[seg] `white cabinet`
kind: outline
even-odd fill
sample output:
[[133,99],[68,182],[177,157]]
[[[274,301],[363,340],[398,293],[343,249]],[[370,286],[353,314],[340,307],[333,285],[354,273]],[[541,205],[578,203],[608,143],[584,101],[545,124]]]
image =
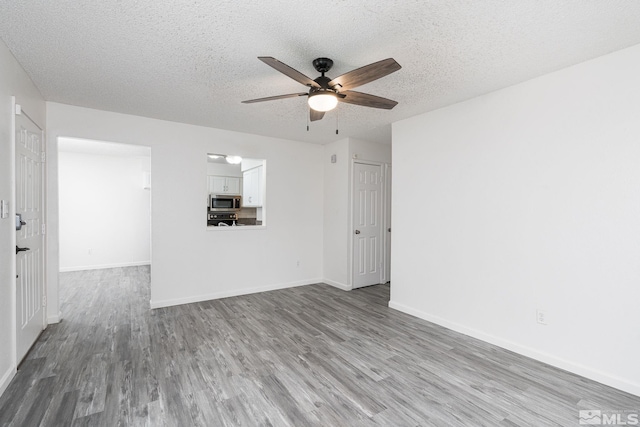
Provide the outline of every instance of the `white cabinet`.
[[239,195],[241,188],[241,178],[237,177],[233,177],[219,176],[210,175],[208,178],[208,192],[211,194],[230,194]]
[[217,194],[224,193],[224,189],[226,186],[226,177],[216,176],[209,176],[209,193],[213,194]]
[[263,166],[259,166],[243,172],[243,196],[242,205],[245,207],[262,207],[263,201]]
[[237,195],[241,194],[241,178],[237,177],[227,177],[226,182],[226,188],[225,192],[229,194],[233,194]]

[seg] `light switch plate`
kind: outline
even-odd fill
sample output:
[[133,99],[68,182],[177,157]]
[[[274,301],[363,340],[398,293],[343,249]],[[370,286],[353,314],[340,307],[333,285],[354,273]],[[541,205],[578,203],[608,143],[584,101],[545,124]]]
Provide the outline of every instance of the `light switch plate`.
[[8,217],[9,213],[9,204],[7,200],[0,200],[0,218],[4,219]]

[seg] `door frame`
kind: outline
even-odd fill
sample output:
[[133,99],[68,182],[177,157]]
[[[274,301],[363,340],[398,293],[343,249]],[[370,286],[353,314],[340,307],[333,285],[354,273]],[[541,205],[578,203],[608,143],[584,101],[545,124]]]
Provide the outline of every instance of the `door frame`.
[[391,259],[390,255],[391,251],[391,235],[392,195],[392,167],[391,163],[385,163],[383,172],[384,176],[384,181],[383,218],[383,241],[384,247],[383,258],[383,282],[386,283],[390,282],[391,278],[390,274],[391,264]]
[[[44,161],[41,180],[42,190],[42,207],[43,225],[47,226],[47,165],[46,161],[47,151],[46,134],[43,128],[23,110],[21,104],[18,103],[15,96],[11,96],[12,105],[11,136],[10,156],[11,172],[11,200],[9,214],[12,221],[15,221],[16,209],[16,185],[17,179],[16,174],[17,170],[15,161],[16,153],[16,116],[22,115],[32,122],[40,131],[41,135],[43,157]],[[12,329],[11,336],[13,348],[12,357],[12,365],[17,369],[19,362],[17,340],[17,302],[16,259],[16,254],[12,255],[11,273],[12,297]],[[44,302],[42,310],[42,331],[47,327],[47,278],[48,236],[46,232],[42,236],[43,253],[42,266],[43,271],[42,282],[42,294],[44,298]],[[16,234],[14,231],[11,235],[11,247],[15,246],[17,239]]]
[[385,261],[388,249],[386,244],[387,240],[387,233],[385,233],[389,220],[388,216],[391,209],[386,209],[391,207],[389,179],[388,172],[390,163],[357,159],[352,157],[350,164],[349,181],[348,213],[348,288],[353,291],[354,275],[354,267],[355,259],[353,255],[354,247],[354,241],[353,237],[355,229],[353,218],[354,186],[356,181],[354,176],[356,163],[375,166],[379,166],[382,174],[382,199],[380,216],[382,219],[381,226],[382,224],[381,236],[382,248],[381,259],[383,266],[380,270],[380,283],[384,283],[388,266],[387,268]]
[[[47,297],[47,302],[53,313],[48,313],[46,318],[48,324],[54,324],[62,321],[63,315],[60,304],[60,250],[59,246],[60,236],[59,224],[60,220],[59,200],[60,196],[58,175],[59,171],[59,156],[60,148],[59,139],[82,140],[89,142],[124,145],[132,147],[144,147],[148,149],[148,155],[150,163],[150,173],[152,177],[153,171],[151,163],[153,154],[153,147],[149,145],[79,136],[70,136],[66,134],[49,133],[48,138],[51,144],[46,163],[53,173],[48,179],[47,194],[50,201],[48,208],[51,221],[51,225],[47,227],[47,233],[51,235],[51,240],[55,245],[54,249],[47,247],[50,255],[48,259],[48,271],[52,272],[47,282],[47,288],[51,298]],[[151,183],[150,192],[151,196],[149,201],[150,217],[149,238],[150,262],[152,259],[152,246],[153,208],[152,203],[153,183]]]

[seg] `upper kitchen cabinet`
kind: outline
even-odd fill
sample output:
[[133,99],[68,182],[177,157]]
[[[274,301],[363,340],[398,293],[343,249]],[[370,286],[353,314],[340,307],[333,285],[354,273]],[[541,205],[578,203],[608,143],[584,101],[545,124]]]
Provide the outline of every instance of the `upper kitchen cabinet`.
[[263,175],[264,167],[262,164],[243,171],[243,206],[248,207],[263,207]]
[[240,164],[233,164],[226,161],[225,157],[209,153],[207,167],[207,190],[209,194],[241,195],[242,185],[242,170]]
[[213,175],[208,175],[208,190],[210,194],[226,194],[241,195],[241,177],[236,177]]

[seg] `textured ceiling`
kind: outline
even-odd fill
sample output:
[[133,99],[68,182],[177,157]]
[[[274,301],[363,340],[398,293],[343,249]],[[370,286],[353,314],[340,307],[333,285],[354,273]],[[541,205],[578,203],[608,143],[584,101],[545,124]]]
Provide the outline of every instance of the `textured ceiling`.
[[[640,42],[640,0],[522,0],[380,1],[332,0],[308,3],[299,0],[219,1],[117,0],[85,1],[4,0],[0,2],[0,35],[48,101],[303,141],[325,143],[348,136],[390,143],[392,122],[521,82]],[[400,105],[389,111],[343,104],[307,129],[306,96],[256,104],[241,104],[242,100],[305,91],[304,87],[257,60],[257,56],[272,56],[312,78],[318,77],[310,61],[323,55],[334,60],[334,68],[327,74],[331,77],[391,56],[404,68],[397,72],[356,89],[398,101]],[[337,123],[341,134],[334,134]]]

